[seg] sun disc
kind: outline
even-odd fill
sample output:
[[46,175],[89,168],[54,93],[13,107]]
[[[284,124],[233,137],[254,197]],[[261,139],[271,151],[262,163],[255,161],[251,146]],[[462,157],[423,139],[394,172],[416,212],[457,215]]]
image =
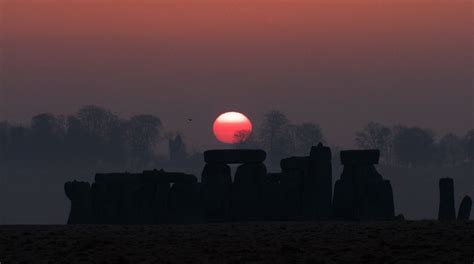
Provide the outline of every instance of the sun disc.
[[250,120],[243,114],[238,112],[227,112],[218,116],[214,122],[213,127],[213,131],[215,136],[220,142],[228,144],[234,144],[245,141],[247,140],[252,131],[252,124]]

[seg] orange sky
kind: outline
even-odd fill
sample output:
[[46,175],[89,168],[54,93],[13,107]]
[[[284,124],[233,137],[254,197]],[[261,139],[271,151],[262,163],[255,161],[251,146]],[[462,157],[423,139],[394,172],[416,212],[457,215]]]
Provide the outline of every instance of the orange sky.
[[[401,123],[434,128],[439,133],[450,131],[461,133],[473,126],[472,57],[472,5],[470,1],[317,1],[231,1],[223,2],[184,1],[23,1],[7,0],[0,3],[2,10],[0,33],[2,49],[3,106],[6,118],[14,120],[25,120],[33,114],[41,112],[71,113],[81,106],[92,103],[111,108],[124,115],[145,112],[157,114],[169,129],[179,129],[184,131],[190,144],[200,147],[215,145],[211,130],[213,118],[227,110],[241,110],[257,123],[264,112],[270,109],[280,109],[296,122],[309,121],[320,123],[329,139],[342,145],[351,145],[354,131],[370,120],[393,124]],[[195,121],[191,128],[184,122],[191,115]]]

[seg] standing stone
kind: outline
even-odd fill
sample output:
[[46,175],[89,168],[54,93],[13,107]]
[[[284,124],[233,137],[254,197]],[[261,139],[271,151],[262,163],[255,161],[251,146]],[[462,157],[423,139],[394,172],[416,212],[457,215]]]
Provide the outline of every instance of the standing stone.
[[333,207],[334,219],[339,220],[353,220],[362,221],[385,220],[390,220],[394,218],[394,212],[393,193],[391,185],[389,181],[383,180],[383,178],[377,171],[373,165],[378,163],[379,150],[351,150],[341,152],[341,161],[344,166],[343,172],[340,179],[336,182],[333,201]]
[[173,223],[194,223],[198,222],[199,208],[199,195],[198,190],[197,179],[194,175],[190,175],[182,174],[179,178],[175,177],[173,181],[174,183],[170,190],[169,197],[169,210],[171,217]]
[[281,186],[280,181],[282,173],[268,173],[265,177],[263,186],[262,195],[262,200],[263,220],[268,221],[273,221],[280,220],[282,216],[281,212],[282,212]]
[[163,170],[156,170],[144,171],[143,176],[153,189],[151,200],[151,213],[154,224],[170,223],[170,218],[168,209],[169,199],[170,185],[173,177],[173,173],[167,172]]
[[99,182],[94,182],[91,186],[92,213],[93,224],[108,224],[111,217],[111,211],[110,207],[108,203],[106,187],[104,183]]
[[170,188],[170,183],[161,183],[161,182],[154,185],[155,189],[152,209],[153,207],[153,215],[154,223],[158,224],[165,223],[170,223],[168,207],[168,203]]
[[341,179],[336,181],[334,188],[333,207],[333,219],[338,221],[345,220],[355,220],[354,205],[354,191],[352,179],[343,180]]
[[439,209],[438,220],[455,220],[456,215],[455,214],[454,188],[453,178],[443,178],[439,180],[439,188],[440,194]]
[[228,219],[229,215],[231,186],[232,182],[230,168],[227,164],[216,163],[214,164],[206,164],[202,172],[201,187],[202,205],[203,207],[205,220],[212,222],[220,222]]
[[318,220],[329,220],[332,212],[332,163],[331,165],[332,157],[330,147],[324,147],[320,142],[317,147],[312,147],[311,150],[309,160],[309,173],[303,180],[303,212],[307,212],[311,219]]
[[472,203],[472,199],[468,196],[466,194],[462,200],[459,208],[457,220],[469,220],[471,211]]
[[376,197],[375,208],[377,208],[374,216],[374,220],[385,221],[392,220],[395,218],[395,214],[393,194],[392,188],[389,180],[383,180],[378,182],[377,187]]
[[86,182],[80,182],[74,181],[65,183],[64,187],[66,195],[71,201],[71,207],[69,217],[67,223],[70,224],[90,224],[92,219],[91,218],[91,211],[90,188],[90,184]]
[[263,217],[262,206],[263,201],[262,196],[264,181],[266,174],[266,166],[262,163],[248,163],[239,166],[236,171],[232,188],[232,193],[231,208],[233,220],[242,221],[254,221],[259,220]]
[[280,183],[281,184],[282,198],[282,214],[283,220],[302,220],[303,194],[303,189],[304,179],[309,172],[309,157],[289,157],[291,158],[282,159],[280,163],[282,171]]

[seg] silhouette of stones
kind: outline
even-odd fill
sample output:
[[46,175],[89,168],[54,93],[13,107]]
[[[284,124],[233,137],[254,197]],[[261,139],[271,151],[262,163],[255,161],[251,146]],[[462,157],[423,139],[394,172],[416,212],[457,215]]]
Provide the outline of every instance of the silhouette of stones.
[[236,171],[232,188],[232,197],[231,204],[232,216],[234,220],[243,221],[251,221],[260,220],[263,215],[262,208],[263,199],[262,198],[264,181],[267,173],[265,165],[262,163],[248,163],[239,166]]
[[202,172],[201,185],[202,204],[204,217],[206,221],[215,222],[225,221],[229,217],[231,184],[232,184],[231,173],[230,167],[227,164],[217,163],[215,164],[206,164]]
[[145,171],[140,174],[120,173],[96,174],[95,181],[90,187],[88,183],[69,182],[65,184],[65,193],[71,200],[71,211],[68,223],[127,224],[150,224],[174,222],[179,223],[200,222],[200,192],[196,177],[188,174],[166,172],[162,170]]
[[309,173],[308,177],[303,179],[303,214],[310,216],[310,218],[318,220],[329,220],[332,213],[332,176],[331,151],[329,147],[324,147],[320,142],[317,147],[312,147],[310,152],[309,161]]
[[173,223],[194,223],[199,222],[200,211],[199,192],[199,188],[197,183],[197,179],[194,175],[182,174],[175,174],[172,179],[174,183],[170,189],[169,200],[169,212],[171,216]]
[[460,205],[458,213],[457,220],[469,220],[471,211],[472,203],[472,199],[468,196],[466,194],[462,200]]
[[108,198],[106,190],[106,186],[105,183],[100,183],[94,182],[91,186],[92,216],[93,223],[100,224],[107,224],[113,216],[109,209],[108,202]]
[[266,157],[265,151],[256,149],[226,149],[224,150],[209,150],[204,152],[204,158],[206,163],[214,163],[233,164],[254,163],[260,163],[264,161]]
[[393,194],[390,182],[382,178],[373,165],[378,163],[379,150],[351,150],[341,152],[341,161],[344,166],[343,172],[340,179],[336,181],[334,192],[333,207],[334,218],[338,220],[357,220],[361,221],[378,220],[389,220],[394,219],[394,209]]
[[[266,153],[262,150],[240,149],[230,149],[226,150],[209,150],[203,153],[206,164],[203,170],[201,191],[204,210],[204,216],[207,221],[225,221],[231,219],[242,221],[251,220],[257,220],[263,217],[262,207],[263,199],[263,187],[266,175],[266,167],[262,162],[266,159]],[[234,164],[237,163],[243,163],[237,169],[233,184],[228,164]]]
[[342,165],[355,165],[370,164],[368,165],[378,164],[380,154],[379,150],[348,150],[344,151],[341,151],[340,156]]
[[332,176],[331,153],[330,148],[324,147],[321,143],[316,147],[311,148],[310,156],[302,157],[291,157],[282,160],[280,164],[282,169],[281,184],[283,200],[284,215],[287,220],[295,220],[299,219],[306,220],[329,220],[331,216],[332,206]]
[[280,165],[282,170],[280,183],[281,187],[282,194],[282,214],[283,220],[297,220],[301,219],[302,215],[302,201],[303,179],[308,172],[309,164],[309,157],[292,157],[281,160]]
[[454,188],[454,183],[452,178],[443,178],[439,180],[440,201],[439,203],[439,207],[438,220],[455,220],[455,211]]
[[66,195],[71,201],[71,207],[69,217],[67,223],[70,224],[87,224],[91,223],[91,211],[90,188],[90,184],[86,182],[80,182],[74,181],[65,183],[64,187]]
[[272,221],[280,220],[282,216],[282,207],[281,186],[280,181],[282,173],[267,173],[265,176],[263,185],[262,194],[262,204],[263,220]]
[[[71,210],[68,223],[121,224],[197,223],[208,222],[272,220],[303,220],[307,221],[342,220],[395,220],[393,193],[390,181],[384,180],[373,165],[378,163],[378,150],[354,150],[341,152],[341,160],[344,166],[344,170],[334,187],[334,197],[332,197],[332,178],[331,149],[320,144],[311,148],[309,156],[283,158],[280,163],[282,173],[268,173],[263,162],[267,153],[261,150],[211,150],[205,152],[205,163],[200,184],[194,175],[160,170],[151,170],[136,174],[120,173],[96,174],[94,183],[70,182],[65,184],[66,195],[71,201]],[[465,197],[459,212],[458,219],[468,219],[472,201]],[[443,205],[439,208],[445,208],[445,197],[453,196],[453,190],[440,181]],[[237,168],[233,183],[229,164],[242,163]]]

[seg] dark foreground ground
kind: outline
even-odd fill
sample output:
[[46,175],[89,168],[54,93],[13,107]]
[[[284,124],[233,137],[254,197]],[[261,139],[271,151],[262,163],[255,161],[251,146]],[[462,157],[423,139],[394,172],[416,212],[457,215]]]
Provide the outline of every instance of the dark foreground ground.
[[400,222],[372,223],[250,223],[186,225],[134,226],[0,226],[0,264],[21,263],[151,263],[275,263],[460,263],[474,263],[474,222],[443,223],[432,221],[401,221]]

